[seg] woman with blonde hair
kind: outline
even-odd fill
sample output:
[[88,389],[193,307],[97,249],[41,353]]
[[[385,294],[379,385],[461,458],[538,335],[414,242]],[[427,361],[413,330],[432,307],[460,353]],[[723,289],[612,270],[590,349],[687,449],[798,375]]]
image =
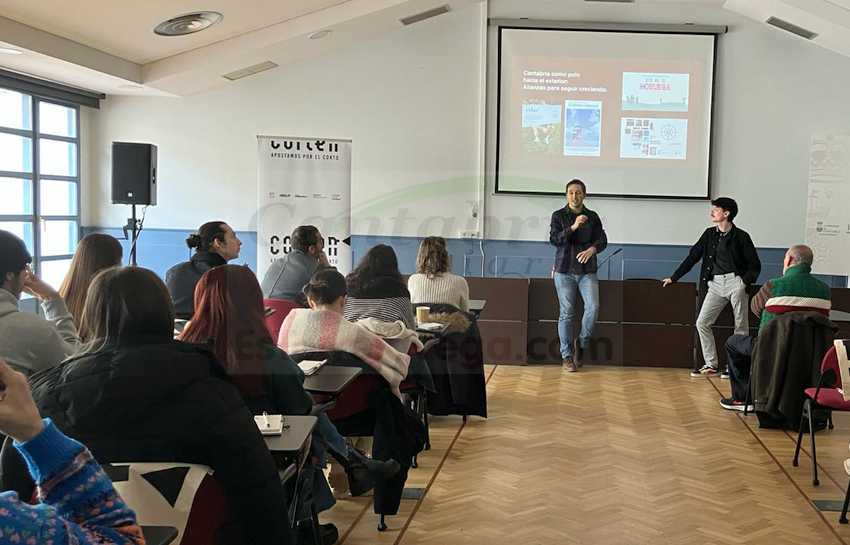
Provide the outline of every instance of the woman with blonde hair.
[[69,311],[78,327],[81,340],[87,340],[88,333],[80,328],[83,314],[83,310],[88,291],[94,277],[101,271],[108,268],[121,266],[123,255],[123,249],[118,240],[108,234],[98,233],[93,233],[86,236],[80,241],[75,252],[68,272],[59,290],[59,294],[64,299]]
[[450,258],[444,237],[432,236],[427,238],[422,242],[417,257],[416,264],[417,274],[412,275],[408,281],[408,286],[411,296],[411,300],[414,305],[422,303],[439,304],[449,304],[466,313],[469,308],[469,288],[466,279],[451,273]]

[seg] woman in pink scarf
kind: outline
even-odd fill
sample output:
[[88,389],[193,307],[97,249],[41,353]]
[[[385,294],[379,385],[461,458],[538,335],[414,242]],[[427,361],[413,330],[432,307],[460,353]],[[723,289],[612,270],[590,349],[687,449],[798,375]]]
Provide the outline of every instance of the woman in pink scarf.
[[304,290],[311,309],[295,309],[288,314],[281,327],[278,342],[280,348],[290,354],[317,352],[340,351],[352,354],[376,370],[389,384],[393,391],[400,397],[399,384],[407,375],[410,357],[395,350],[382,339],[359,325],[347,321],[343,315],[346,297],[346,282],[343,274],[331,269],[323,269],[314,274]]

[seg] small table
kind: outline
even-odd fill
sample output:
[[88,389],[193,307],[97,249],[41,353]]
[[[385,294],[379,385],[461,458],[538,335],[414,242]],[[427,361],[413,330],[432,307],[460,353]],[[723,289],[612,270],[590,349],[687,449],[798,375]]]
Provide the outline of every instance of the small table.
[[312,374],[306,377],[303,386],[308,393],[326,395],[333,397],[339,396],[346,387],[358,376],[362,373],[362,369],[355,367],[350,367],[329,365],[325,364]]
[[839,310],[831,310],[829,313],[829,320],[836,322],[850,322],[850,312],[843,311]]
[[316,416],[296,416],[284,415],[284,428],[282,434],[278,435],[264,435],[263,438],[269,450],[274,453],[292,454],[299,453],[316,424],[317,420]]
[[483,310],[486,304],[486,300],[480,299],[469,299],[469,311],[476,316],[479,316]]
[[178,536],[178,532],[177,528],[169,526],[146,526],[141,526],[142,532],[146,542],[149,545],[169,545]]

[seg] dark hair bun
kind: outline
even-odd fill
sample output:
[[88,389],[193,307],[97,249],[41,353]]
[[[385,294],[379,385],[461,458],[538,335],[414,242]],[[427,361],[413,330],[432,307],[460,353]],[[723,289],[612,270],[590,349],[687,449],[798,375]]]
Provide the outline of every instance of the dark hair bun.
[[200,247],[202,243],[202,238],[197,234],[193,234],[187,237],[185,241],[187,246],[191,249]]
[[332,303],[347,293],[347,289],[345,277],[337,271],[332,269],[324,269],[315,273],[303,290],[304,294],[311,299],[321,304],[328,304]]

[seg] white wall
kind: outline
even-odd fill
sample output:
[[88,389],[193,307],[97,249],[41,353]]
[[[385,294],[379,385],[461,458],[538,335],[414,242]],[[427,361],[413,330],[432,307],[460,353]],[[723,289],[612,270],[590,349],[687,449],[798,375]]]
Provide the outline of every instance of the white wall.
[[[110,142],[114,140],[149,141],[160,146],[160,204],[148,212],[147,227],[191,229],[212,218],[223,218],[239,229],[255,229],[256,191],[255,134],[352,138],[354,142],[353,177],[354,212],[357,219],[376,218],[354,225],[353,233],[418,235],[440,232],[451,237],[476,225],[469,217],[483,166],[483,38],[486,26],[483,8],[476,6],[430,20],[306,62],[246,78],[222,90],[185,99],[108,98],[100,111],[85,114],[84,225],[120,226],[127,216],[127,208],[109,204]],[[712,194],[736,197],[742,210],[737,224],[751,232],[758,247],[784,247],[803,239],[810,136],[814,133],[850,133],[850,108],[846,107],[850,78],[850,59],[723,9],[721,0],[698,3],[641,1],[633,5],[609,5],[568,0],[491,0],[489,17],[629,22],[726,24],[731,30],[721,37],[718,61]],[[692,244],[708,222],[708,204],[696,202],[595,199],[588,203],[602,215],[611,241],[627,243]],[[545,197],[492,196],[492,180],[488,180],[485,215],[492,218],[487,235],[497,239],[547,240],[549,214],[564,201]],[[398,208],[407,208],[408,219],[403,225],[396,220]],[[434,216],[454,218],[450,228]]]
[[[129,207],[110,205],[111,141],[151,142],[159,146],[159,204],[148,211],[146,227],[192,229],[211,219],[223,219],[239,230],[256,229],[256,134],[353,139],[353,209],[360,221],[353,232],[364,234],[392,234],[397,223],[406,227],[405,234],[414,235],[440,231],[443,221],[422,221],[426,215],[466,219],[477,196],[477,176],[482,170],[483,122],[482,97],[484,4],[479,4],[293,66],[283,67],[241,80],[222,90],[183,99],[108,97],[101,110],[87,113],[87,169],[84,173],[84,225],[117,227],[125,223]],[[393,221],[399,207],[410,208],[407,222]],[[451,235],[461,228],[459,220]]]
[[[547,19],[582,21],[729,25],[729,32],[720,37],[717,64],[712,186],[712,196],[731,196],[739,202],[740,215],[736,223],[751,233],[758,247],[784,247],[804,241],[810,138],[815,133],[850,134],[850,110],[847,106],[850,83],[850,59],[722,8],[722,0],[702,3],[640,1],[633,5],[610,5],[559,0],[491,0],[489,17]],[[602,215],[610,240],[626,243],[692,244],[708,224],[708,204],[701,202],[592,199],[587,204]],[[565,204],[547,197],[521,197],[492,194],[492,180],[488,183],[486,216],[497,218],[540,218],[537,227],[524,228],[521,239],[546,240],[550,211]],[[502,221],[500,239],[508,230]],[[592,192],[593,180],[585,180]],[[564,171],[565,182],[572,177]]]

